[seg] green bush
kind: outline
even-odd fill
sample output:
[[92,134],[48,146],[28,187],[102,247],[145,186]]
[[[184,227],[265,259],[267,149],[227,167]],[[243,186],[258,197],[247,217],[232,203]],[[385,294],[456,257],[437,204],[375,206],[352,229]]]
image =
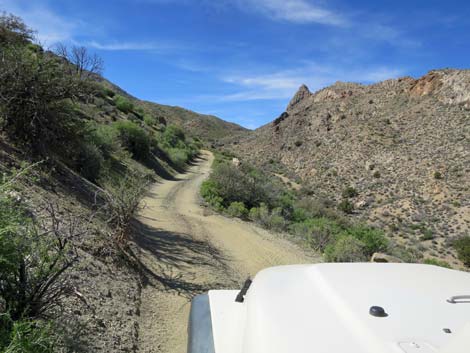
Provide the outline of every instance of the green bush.
[[338,209],[343,212],[347,214],[352,214],[354,211],[354,206],[349,200],[345,199],[346,200],[342,200],[338,205]]
[[363,242],[354,237],[350,235],[342,235],[335,243],[328,246],[325,251],[325,260],[328,262],[363,262],[368,260],[366,253],[365,246]]
[[342,194],[343,198],[353,198],[357,196],[358,196],[359,193],[358,192],[354,187],[350,186],[349,186],[343,190]]
[[126,98],[122,96],[119,95],[114,98],[116,106],[119,110],[126,114],[130,112],[134,109],[134,104],[131,102]]
[[362,242],[364,245],[365,254],[368,256],[372,256],[376,252],[385,252],[388,248],[389,244],[388,240],[382,231],[377,229],[368,227],[363,225],[356,225],[347,229],[346,232],[350,235]]
[[446,268],[451,268],[451,265],[445,261],[432,258],[428,258],[423,261],[424,265],[425,264],[438,266]]
[[342,232],[343,228],[335,221],[324,217],[318,218],[309,218],[302,222],[291,224],[289,228],[290,232],[305,239],[310,246],[316,250],[320,251],[324,251],[327,246],[335,240],[336,236]]
[[173,125],[168,125],[162,135],[164,145],[168,146],[169,147],[185,147],[181,145],[186,141],[186,137],[184,132],[180,127]]
[[87,133],[85,137],[86,141],[94,145],[100,149],[104,156],[109,157],[113,154],[121,150],[119,131],[116,127],[111,125],[97,124],[93,123],[88,126]]
[[150,115],[145,114],[143,119],[144,119],[145,124],[151,127],[153,127],[158,124],[156,123],[158,122],[156,118]]
[[113,98],[116,94],[112,89],[105,87],[103,90],[105,95],[109,97]]
[[437,171],[435,172],[434,173],[434,179],[438,180],[442,179],[442,175],[441,172]]
[[190,158],[190,156],[187,150],[178,148],[171,148],[167,150],[167,152],[168,156],[174,165],[175,166],[181,170],[183,169]]
[[459,260],[463,262],[465,266],[470,267],[470,236],[465,236],[453,242],[453,246],[457,252],[457,253]]
[[227,209],[227,213],[232,217],[245,218],[248,216],[248,211],[244,204],[241,202],[232,202]]
[[104,162],[104,158],[100,149],[95,145],[91,143],[83,143],[80,150],[78,157],[77,164],[77,169],[80,174],[87,179],[93,182],[97,181],[100,175]]
[[50,324],[45,324],[35,320],[29,320],[25,319],[14,321],[6,314],[0,314],[0,351],[6,353],[51,353],[55,351],[55,335]]
[[123,147],[127,149],[132,154],[134,158],[139,160],[143,160],[147,159],[150,153],[151,141],[149,136],[145,130],[133,122],[125,120],[113,123],[113,127],[115,127],[119,134],[119,138]]
[[2,56],[0,68],[0,76],[2,80],[0,87],[0,128],[8,134],[11,139],[24,143],[31,147],[35,153],[43,153],[47,150],[53,149],[63,155],[73,152],[81,135],[82,123],[70,102],[77,97],[86,97],[89,93],[87,83],[78,79],[67,71],[66,64],[59,62],[57,58],[45,54],[32,52],[27,47],[13,46],[0,49]]

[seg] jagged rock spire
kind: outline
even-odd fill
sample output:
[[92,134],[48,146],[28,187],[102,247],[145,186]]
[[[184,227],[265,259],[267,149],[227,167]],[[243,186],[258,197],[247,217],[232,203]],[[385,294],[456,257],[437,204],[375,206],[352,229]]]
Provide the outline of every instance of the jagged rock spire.
[[307,98],[311,96],[312,94],[309,89],[304,83],[303,85],[301,85],[299,89],[292,99],[288,105],[287,110],[288,111],[289,111],[302,101]]

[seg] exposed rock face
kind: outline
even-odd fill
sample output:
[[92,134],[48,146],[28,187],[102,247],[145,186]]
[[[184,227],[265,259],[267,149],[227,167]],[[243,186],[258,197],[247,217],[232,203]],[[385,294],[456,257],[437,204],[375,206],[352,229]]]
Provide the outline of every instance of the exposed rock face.
[[312,94],[306,85],[302,85],[292,99],[288,105],[287,109],[287,113],[288,112],[294,109],[300,103],[311,97]]
[[281,168],[291,178],[299,177],[318,195],[340,203],[344,188],[352,185],[360,194],[350,201],[357,207],[354,216],[382,228],[396,241],[415,248],[425,248],[425,255],[445,257],[451,263],[455,261],[448,245],[448,239],[470,233],[470,112],[470,70],[435,70],[417,80],[409,77],[389,80],[371,85],[337,83],[312,94],[303,86],[288,105],[287,114],[228,145],[236,154],[266,169]]

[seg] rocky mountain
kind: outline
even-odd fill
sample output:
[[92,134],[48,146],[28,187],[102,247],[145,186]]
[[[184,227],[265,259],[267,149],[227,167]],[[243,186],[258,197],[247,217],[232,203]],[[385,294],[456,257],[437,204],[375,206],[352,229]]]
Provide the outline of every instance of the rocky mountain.
[[419,79],[405,77],[368,85],[338,82],[313,94],[305,85],[301,87],[279,118],[247,135],[234,138],[226,146],[242,157],[277,173],[282,172],[291,179],[296,178],[314,194],[339,202],[345,197],[345,191],[349,186],[358,192],[349,199],[354,208],[353,217],[361,218],[382,228],[399,243],[412,247],[429,256],[457,262],[448,244],[449,239],[470,234],[470,70],[446,70],[434,70]]

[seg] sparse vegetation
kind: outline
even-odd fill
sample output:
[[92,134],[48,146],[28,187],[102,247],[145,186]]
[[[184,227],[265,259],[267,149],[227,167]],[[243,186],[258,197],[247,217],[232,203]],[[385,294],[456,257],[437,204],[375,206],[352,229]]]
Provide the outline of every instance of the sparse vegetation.
[[[286,231],[302,239],[312,248],[325,254],[325,258],[329,261],[362,261],[369,258],[374,252],[386,252],[389,247],[389,242],[381,231],[364,225],[348,222],[332,208],[332,203],[303,196],[301,191],[296,193],[286,189],[282,183],[259,170],[246,164],[238,167],[232,164],[228,156],[218,155],[213,167],[213,172],[210,178],[202,184],[201,195],[210,205],[218,211],[236,217],[245,218],[249,209],[248,218],[266,228],[278,231]],[[356,194],[352,190],[348,190],[348,195]]]
[[459,259],[463,262],[465,266],[470,267],[470,236],[466,236],[456,240],[453,245],[455,249],[457,252]]
[[134,108],[134,104],[124,97],[119,95],[118,95],[114,97],[114,99],[117,109],[126,114],[131,112]]

